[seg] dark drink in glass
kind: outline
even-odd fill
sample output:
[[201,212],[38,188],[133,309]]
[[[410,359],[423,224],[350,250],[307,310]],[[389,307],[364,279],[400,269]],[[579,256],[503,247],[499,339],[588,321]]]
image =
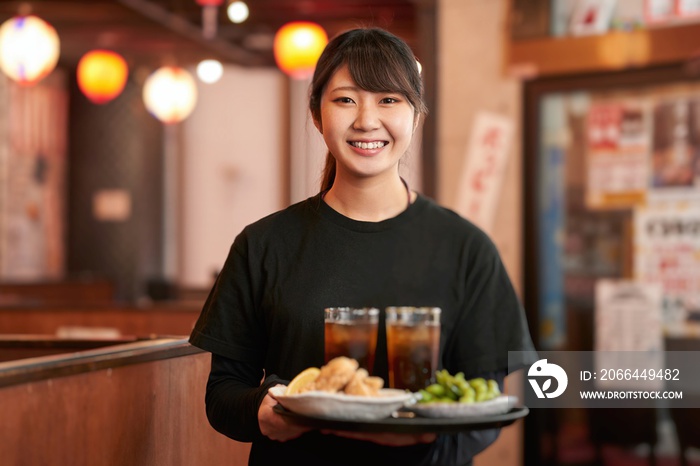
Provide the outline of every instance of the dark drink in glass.
[[366,369],[371,375],[373,369],[377,339],[379,310],[375,308],[360,308],[337,307],[325,309],[325,363],[336,357],[343,356],[356,359],[361,367]]
[[386,321],[387,335],[387,345],[389,369],[389,384],[391,388],[406,389],[415,392],[429,385],[438,365],[440,334],[440,309],[432,307],[389,307],[387,311]]

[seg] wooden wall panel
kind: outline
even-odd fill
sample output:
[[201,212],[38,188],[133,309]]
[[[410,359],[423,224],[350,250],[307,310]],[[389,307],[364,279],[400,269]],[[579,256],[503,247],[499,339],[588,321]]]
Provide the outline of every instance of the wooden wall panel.
[[[66,268],[69,275],[107,277],[114,282],[117,299],[134,301],[147,295],[147,285],[150,280],[162,280],[163,196],[163,125],[148,113],[143,104],[141,85],[131,75],[122,93],[115,99],[103,105],[94,105],[79,91],[75,78],[70,81],[70,114],[68,163],[70,167],[68,181],[68,229],[66,249]],[[125,218],[103,216],[94,211],[94,203],[100,194],[105,194],[115,189],[128,200],[130,208]]]
[[82,374],[11,386],[0,390],[0,456],[3,465],[30,466],[49,464],[56,466],[215,466],[219,465],[236,466],[247,464],[249,445],[233,441],[216,432],[209,426],[204,409],[204,392],[210,357],[206,352],[193,355],[91,372]]

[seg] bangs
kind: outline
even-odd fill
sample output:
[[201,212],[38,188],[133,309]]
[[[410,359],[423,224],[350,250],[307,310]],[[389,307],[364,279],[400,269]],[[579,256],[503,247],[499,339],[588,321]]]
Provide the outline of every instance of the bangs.
[[372,28],[351,30],[341,34],[329,42],[318,60],[312,81],[309,102],[309,108],[314,119],[320,120],[320,109],[321,97],[327,84],[335,72],[342,66],[346,66],[351,77],[357,86],[366,91],[378,93],[385,92],[397,93],[403,95],[413,107],[417,114],[427,114],[427,108],[423,99],[423,84],[416,59],[410,48],[403,40],[381,29]]
[[347,53],[345,62],[352,78],[361,89],[372,92],[399,92],[403,94],[409,95],[416,91],[411,88],[402,65],[395,63],[394,57],[383,54],[381,50],[372,49],[356,50],[348,51],[357,53]]
[[[343,59],[353,80],[361,89],[371,92],[392,92],[399,93],[407,97],[410,102],[418,112],[421,108],[422,82],[417,68],[417,64],[410,49],[404,43],[396,41],[389,48],[385,37],[376,37],[368,34],[360,37],[345,50]],[[405,49],[403,54],[396,54],[397,47]]]

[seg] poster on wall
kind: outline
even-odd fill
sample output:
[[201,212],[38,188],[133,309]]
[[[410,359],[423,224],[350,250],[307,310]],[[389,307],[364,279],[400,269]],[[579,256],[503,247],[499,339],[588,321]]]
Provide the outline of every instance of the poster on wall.
[[[615,279],[601,279],[596,282],[595,291],[595,365],[597,374],[601,374],[603,369],[622,368],[633,370],[658,370],[663,368],[663,356],[664,344],[662,320],[662,286],[658,283],[651,284],[633,280]],[[634,388],[637,381],[633,378],[620,380],[613,378],[595,378],[596,387],[602,388],[623,387]],[[629,356],[642,351],[646,356],[642,359]],[[653,388],[660,389],[663,383],[659,378]]]
[[587,207],[591,209],[612,209],[629,208],[645,202],[649,172],[650,135],[648,114],[643,101],[610,100],[606,101],[593,102],[589,108],[587,126],[587,151],[586,155],[587,167],[586,198]]
[[601,34],[607,32],[610,27],[613,14],[617,1],[615,0],[576,0],[571,18],[570,31],[572,35],[578,36],[596,34]]
[[663,349],[662,309],[662,289],[660,283],[645,283],[640,281],[628,280],[600,279],[596,282],[595,293],[595,351],[659,351]]
[[700,337],[699,327],[700,323],[700,203],[682,202],[654,203],[646,208],[634,209],[634,275],[639,282],[650,284],[660,284],[663,292],[662,305],[664,327],[669,334]]
[[679,17],[684,18],[688,18],[697,19],[700,15],[700,0],[676,0],[676,12]]
[[651,162],[650,197],[657,200],[700,198],[700,98],[687,96],[679,96],[674,98],[664,99],[655,104],[653,111],[653,142]]
[[[8,118],[0,121],[0,135],[6,135],[0,141],[0,279],[11,281],[34,281],[60,278],[64,272],[64,224],[67,97],[63,77],[60,73],[53,73],[40,84],[30,89],[20,89],[17,84],[4,80],[0,83],[0,93]],[[23,122],[26,124],[11,124],[15,122]]]
[[41,278],[41,272],[44,268],[46,252],[46,243],[44,239],[44,228],[45,208],[42,199],[43,176],[39,167],[41,158],[33,154],[11,153],[6,167],[8,175],[5,186],[5,194],[11,202],[7,203],[5,211],[4,233],[5,253],[2,258],[3,270],[2,275],[4,279],[17,280],[29,280]]
[[650,24],[655,24],[667,22],[671,20],[675,17],[675,0],[644,0],[645,14],[645,21]]

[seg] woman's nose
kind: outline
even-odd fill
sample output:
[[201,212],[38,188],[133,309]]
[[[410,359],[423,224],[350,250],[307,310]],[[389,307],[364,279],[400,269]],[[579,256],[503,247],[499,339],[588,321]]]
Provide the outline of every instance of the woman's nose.
[[375,106],[369,105],[360,105],[352,128],[363,131],[369,131],[378,128],[380,125],[380,121],[377,109]]

